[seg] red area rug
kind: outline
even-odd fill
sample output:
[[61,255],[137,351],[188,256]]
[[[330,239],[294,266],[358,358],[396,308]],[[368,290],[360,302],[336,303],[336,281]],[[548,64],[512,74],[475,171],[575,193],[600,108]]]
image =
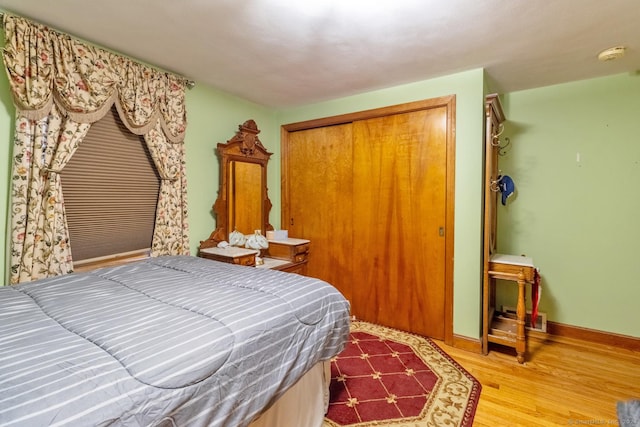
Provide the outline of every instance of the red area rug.
[[332,360],[331,368],[332,374],[329,409],[324,423],[324,427],[349,426],[357,427],[378,426],[437,426],[466,427],[472,425],[481,389],[480,383],[433,342],[427,338],[373,324],[352,321],[350,341],[343,352]]

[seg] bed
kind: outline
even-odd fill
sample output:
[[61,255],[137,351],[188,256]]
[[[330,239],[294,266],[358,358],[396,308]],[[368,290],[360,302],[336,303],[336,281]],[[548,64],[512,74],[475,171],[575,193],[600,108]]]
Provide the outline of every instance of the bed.
[[[283,416],[279,405],[290,396],[294,406],[307,401],[300,409],[307,425],[320,425],[327,400],[326,362],[343,349],[349,330],[349,304],[336,289],[321,280],[283,272],[240,266],[188,256],[154,258],[130,264],[63,276],[20,285],[0,287],[0,425],[5,426],[257,426],[275,426]],[[306,384],[312,384],[315,389],[306,394]],[[290,412],[286,418],[296,420]]]

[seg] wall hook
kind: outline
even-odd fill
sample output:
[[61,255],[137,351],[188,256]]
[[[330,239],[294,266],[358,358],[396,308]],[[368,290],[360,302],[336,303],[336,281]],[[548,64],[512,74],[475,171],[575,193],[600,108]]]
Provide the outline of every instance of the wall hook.
[[510,138],[506,137],[504,139],[505,142],[504,145],[499,145],[498,148],[498,155],[503,156],[508,152],[507,148],[511,146],[510,145],[511,143]]
[[502,179],[502,176],[501,171],[498,171],[498,176],[496,179],[492,179],[490,182],[490,190],[493,192],[499,192],[500,190],[500,186],[499,186]]
[[491,145],[494,146],[500,146],[500,142],[499,138],[500,136],[504,131],[504,124],[502,123],[501,122],[498,126],[498,132],[494,135],[492,137]]

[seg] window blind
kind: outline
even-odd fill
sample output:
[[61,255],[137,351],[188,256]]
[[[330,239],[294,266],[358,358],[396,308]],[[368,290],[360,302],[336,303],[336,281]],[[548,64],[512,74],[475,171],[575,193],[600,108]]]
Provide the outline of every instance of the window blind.
[[114,107],[105,117],[94,123],[61,174],[62,187],[69,230],[71,249],[74,262],[109,256],[117,256],[129,252],[149,249],[151,245],[160,180],[143,138],[130,132],[124,125]]

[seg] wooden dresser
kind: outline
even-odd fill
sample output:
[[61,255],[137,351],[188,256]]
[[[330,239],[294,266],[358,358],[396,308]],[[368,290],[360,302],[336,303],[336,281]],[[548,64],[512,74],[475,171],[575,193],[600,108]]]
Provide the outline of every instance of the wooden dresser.
[[216,152],[220,158],[220,184],[217,199],[212,209],[216,216],[216,229],[204,240],[200,242],[198,256],[209,259],[236,264],[303,274],[307,274],[307,262],[310,245],[310,240],[290,238],[286,239],[269,240],[269,249],[256,250],[234,247],[218,248],[222,242],[230,242],[232,233],[237,232],[249,237],[248,233],[259,233],[264,237],[268,231],[274,230],[269,221],[269,213],[272,207],[267,190],[267,164],[272,153],[268,152],[258,137],[260,132],[255,121],[250,119],[239,125],[235,135],[225,143],[218,143]]
[[240,265],[277,270],[305,275],[307,271],[308,258],[310,247],[310,241],[305,239],[288,238],[283,240],[269,240],[269,247],[262,258],[263,264],[257,264],[256,259],[260,252],[255,250],[229,246],[225,248],[212,247],[200,249],[197,256],[218,261]]

